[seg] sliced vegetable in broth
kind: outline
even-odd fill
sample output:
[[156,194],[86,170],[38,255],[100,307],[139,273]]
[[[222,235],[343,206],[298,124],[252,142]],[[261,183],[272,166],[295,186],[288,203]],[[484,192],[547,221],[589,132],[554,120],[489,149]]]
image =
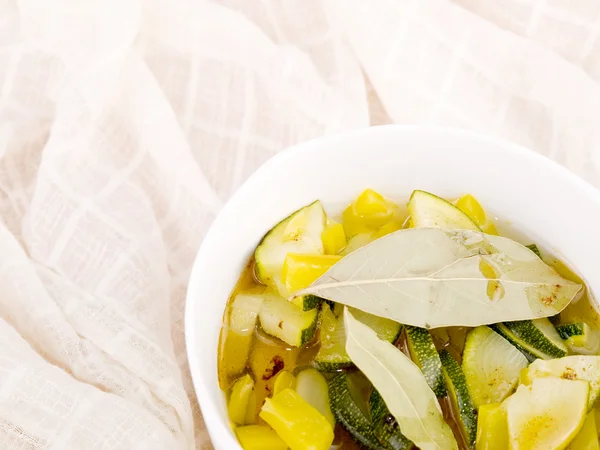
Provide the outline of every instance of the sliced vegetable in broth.
[[[582,279],[540,245],[508,232],[505,226],[496,222],[472,194],[446,200],[425,191],[414,191],[406,208],[368,188],[333,221],[318,200],[284,218],[266,234],[236,286],[225,311],[219,347],[219,381],[228,398],[229,416],[244,450],[355,450],[360,446],[367,449],[510,449],[598,448],[597,431],[600,342],[600,318]],[[549,429],[544,417],[563,422]]]

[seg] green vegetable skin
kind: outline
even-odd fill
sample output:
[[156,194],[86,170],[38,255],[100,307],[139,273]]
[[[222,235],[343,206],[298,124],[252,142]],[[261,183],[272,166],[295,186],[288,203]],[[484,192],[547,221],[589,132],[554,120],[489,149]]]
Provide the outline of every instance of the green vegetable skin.
[[320,337],[321,345],[314,361],[315,366],[321,371],[326,372],[337,372],[344,369],[350,368],[354,365],[344,349],[345,338],[344,325],[342,320],[334,315],[328,303],[323,303],[321,311],[321,318]]
[[535,244],[531,244],[526,246],[528,248],[533,252],[540,258],[541,258],[541,253],[537,245]]
[[[372,450],[389,450],[386,446],[382,445],[375,435],[370,418],[365,415],[366,406],[364,404],[362,408],[355,402],[355,397],[360,396],[357,392],[358,388],[353,383],[349,374],[342,372],[329,381],[329,393],[331,410],[337,422],[341,424],[351,435],[354,440],[366,448]],[[354,390],[354,397],[352,393]]]
[[578,323],[565,324],[557,325],[556,328],[560,336],[565,340],[575,336],[581,336],[585,335],[586,331],[586,324],[582,322]]
[[407,450],[413,448],[413,443],[409,440],[401,433],[397,420],[390,413],[383,399],[377,390],[373,389],[369,401],[372,420],[372,427],[374,434],[383,445],[392,450]]
[[438,398],[446,396],[446,390],[442,370],[442,364],[434,343],[432,338],[428,330],[422,328],[410,326],[406,326],[406,336],[408,348],[412,359],[421,370],[427,382]]
[[534,321],[528,320],[501,323],[490,325],[490,327],[514,345],[531,361],[538,358],[545,359],[559,358],[567,355],[567,349],[551,322],[547,319],[538,319]]
[[323,300],[323,299],[317,296],[310,294],[306,294],[308,295],[298,296],[293,298],[292,303],[297,306],[304,311],[308,311],[319,307]]
[[449,397],[456,416],[456,421],[460,428],[466,443],[470,449],[474,450],[477,430],[477,412],[469,394],[465,377],[460,366],[446,350],[442,350],[440,353],[444,377]]
[[600,347],[600,331],[596,329],[592,329],[589,325],[584,322],[578,322],[580,323],[560,324],[555,326],[560,336],[564,339],[565,343],[572,353],[577,353],[591,355],[597,354]]

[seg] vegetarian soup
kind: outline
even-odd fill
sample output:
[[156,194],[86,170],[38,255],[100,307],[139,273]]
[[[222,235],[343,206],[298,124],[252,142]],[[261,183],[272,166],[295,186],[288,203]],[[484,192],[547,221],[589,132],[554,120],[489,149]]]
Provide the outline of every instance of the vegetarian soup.
[[452,202],[423,191],[414,191],[404,209],[371,189],[364,190],[344,211],[339,222],[330,218],[318,200],[277,223],[261,241],[228,301],[221,332],[218,365],[220,386],[226,394],[229,419],[244,450],[412,449],[599,449],[596,401],[600,393],[600,320],[582,281],[559,260],[540,251],[536,244],[499,236],[497,225],[471,194]]

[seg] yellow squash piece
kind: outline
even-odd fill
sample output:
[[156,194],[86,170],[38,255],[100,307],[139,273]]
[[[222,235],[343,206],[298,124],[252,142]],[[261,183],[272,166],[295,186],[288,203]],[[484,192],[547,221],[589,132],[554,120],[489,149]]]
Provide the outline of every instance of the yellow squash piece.
[[593,410],[587,417],[581,430],[568,446],[566,450],[600,450],[600,446],[598,436],[598,431],[596,427],[596,422],[595,413]]
[[582,428],[586,415],[589,386],[587,381],[556,378],[537,378],[532,381],[531,385],[521,385],[514,394],[505,401],[510,445],[510,450],[563,450]]
[[508,437],[508,428],[507,424],[506,411],[502,403],[498,403],[480,405],[478,412],[477,432],[476,445],[476,450],[508,450],[509,446]]
[[375,234],[377,239],[378,238],[379,238],[399,230],[403,228],[401,223],[394,220],[393,220],[380,227]]
[[373,231],[383,226],[394,218],[394,213],[398,210],[397,205],[384,198],[381,194],[371,189],[365,189],[357,198],[343,213],[343,224],[346,236],[352,236],[359,233]]
[[271,399],[267,398],[260,412],[260,417],[269,424],[292,450],[329,450],[334,438],[334,434],[332,426],[322,414],[304,400],[298,393],[291,389],[285,389]]
[[[355,213],[359,216],[367,219],[368,220],[376,221],[384,216],[388,216],[391,212],[386,199],[379,193],[371,189],[365,189],[356,199],[353,205]],[[377,225],[382,225],[378,223]]]
[[274,384],[273,391],[273,396],[288,388],[295,389],[296,383],[296,378],[290,371],[284,370],[277,374]]
[[280,438],[274,430],[269,427],[261,425],[250,425],[237,428],[235,431],[238,439],[241,445],[244,450],[286,450],[288,445]]
[[346,245],[346,236],[343,225],[340,223],[329,221],[331,222],[327,225],[322,233],[322,239],[324,251],[326,255],[336,255],[340,253]]
[[248,373],[239,379],[233,384],[228,404],[228,411],[231,421],[239,425],[251,424],[255,420],[256,402],[256,394],[254,388],[254,382]]
[[308,287],[311,284],[342,258],[341,256],[333,255],[314,255],[289,253],[285,258],[282,270],[282,281],[288,290],[293,293]]
[[492,223],[481,205],[474,196],[470,194],[467,194],[457,200],[456,205],[459,209],[469,216],[482,230],[484,233],[496,235],[498,234],[497,230],[493,222]]

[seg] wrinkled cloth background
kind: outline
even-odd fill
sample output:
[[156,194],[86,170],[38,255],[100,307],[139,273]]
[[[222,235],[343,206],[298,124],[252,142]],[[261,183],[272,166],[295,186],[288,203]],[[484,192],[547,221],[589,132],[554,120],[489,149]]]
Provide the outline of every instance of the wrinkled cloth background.
[[559,162],[600,187],[600,1],[591,0],[223,0],[219,2],[172,0],[0,0],[0,367],[0,449],[209,449],[211,445],[194,396],[185,355],[183,320],[186,285],[193,259],[208,226],[232,192],[265,160],[291,144],[333,133],[388,122],[442,124],[472,129],[516,141]]

